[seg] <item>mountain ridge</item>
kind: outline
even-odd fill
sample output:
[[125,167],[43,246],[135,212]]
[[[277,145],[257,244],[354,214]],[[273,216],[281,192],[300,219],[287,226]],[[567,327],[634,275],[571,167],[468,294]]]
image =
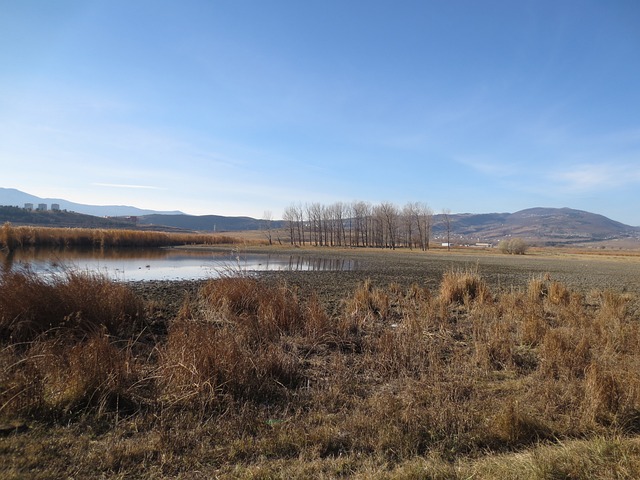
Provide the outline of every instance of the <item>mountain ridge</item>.
[[[640,227],[634,227],[613,220],[602,215],[566,207],[559,208],[539,207],[534,207],[511,213],[468,214],[451,215],[451,228],[457,235],[465,237],[472,237],[478,234],[484,239],[493,240],[510,236],[519,236],[531,239],[573,239],[577,241],[581,238],[588,240],[605,240],[615,238],[635,237],[640,235]],[[441,223],[441,215],[435,215],[435,223]]]
[[67,210],[88,215],[99,216],[139,216],[153,214],[185,214],[177,210],[165,212],[147,209],[141,209],[136,207],[124,205],[89,205],[72,202],[64,199],[39,197],[13,188],[8,188],[0,187],[0,206],[14,206],[23,207],[27,203],[32,203],[35,207],[40,203],[47,204],[50,209],[52,204],[58,204],[61,210]]
[[[487,242],[496,242],[507,237],[520,237],[530,242],[551,245],[590,243],[622,239],[631,239],[640,241],[640,227],[629,226],[599,214],[568,208],[534,207],[511,213],[483,213],[479,214],[465,213],[449,215],[451,240],[460,243]],[[94,208],[98,208],[101,216],[123,217],[135,217],[135,223],[130,224],[139,228],[177,229],[185,231],[218,232],[257,230],[266,228],[277,229],[285,226],[285,222],[281,220],[266,221],[246,216],[231,217],[219,215],[188,215],[178,211],[166,212],[140,209],[126,206],[95,206],[78,204],[61,199],[48,199],[37,197],[15,189],[0,188],[0,205],[7,205],[7,198],[14,199],[8,205],[22,206],[26,203],[49,203],[58,203],[61,209],[83,213]],[[442,214],[434,214],[432,224],[432,231],[434,238],[443,238],[446,232],[446,216]],[[0,224],[8,220],[0,217]]]

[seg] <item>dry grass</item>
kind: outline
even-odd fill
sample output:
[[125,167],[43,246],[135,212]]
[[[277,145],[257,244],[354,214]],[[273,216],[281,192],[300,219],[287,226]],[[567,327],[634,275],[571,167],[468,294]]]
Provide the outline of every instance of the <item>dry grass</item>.
[[[23,226],[14,226],[6,222],[0,229],[0,249],[5,248],[12,250],[19,248],[38,247],[56,247],[60,248],[69,247],[109,248],[128,247],[157,247],[192,244],[207,245],[234,244],[246,244],[247,240],[242,240],[228,235],[210,234],[182,233],[117,229],[67,228]],[[254,244],[266,242],[262,241]]]
[[[113,296],[122,285],[101,286],[103,293],[90,298],[89,291],[98,289],[88,277],[72,290],[109,313],[84,327],[88,314],[68,297],[69,279],[40,283],[35,278],[3,276],[3,309],[1,418],[18,423],[26,418],[32,427],[0,439],[0,451],[10,479],[29,471],[41,476],[192,478],[219,476],[230,478],[499,478],[637,478],[640,474],[636,436],[640,431],[640,329],[633,297],[611,291],[582,293],[546,277],[533,278],[525,288],[491,293],[477,271],[446,272],[437,293],[415,284],[405,290],[396,284],[382,288],[367,282],[345,296],[340,313],[330,317],[314,295],[304,295],[284,284],[271,285],[253,277],[223,278],[206,283],[171,322],[166,335],[157,338],[144,335],[144,317],[129,329],[109,327],[107,319],[121,315]],[[45,291],[54,318],[83,318],[51,335],[38,319],[47,312],[21,300],[24,295],[36,300]],[[38,446],[43,432],[54,436],[46,450]],[[17,328],[26,319],[40,328]],[[47,457],[47,451],[57,451],[62,459]],[[19,342],[9,334],[23,332]],[[94,431],[90,440],[80,431]]]
[[5,272],[0,277],[0,337],[12,343],[30,342],[43,335],[48,336],[66,335],[83,336],[105,330],[108,334],[122,336],[135,330],[143,312],[143,304],[126,286],[112,282],[102,275],[68,271],[52,278],[45,278],[27,270]]
[[469,304],[470,301],[484,302],[490,300],[491,296],[487,286],[479,274],[475,271],[468,270],[464,271],[456,271],[450,270],[444,274],[440,288],[440,300],[445,303],[460,303]]

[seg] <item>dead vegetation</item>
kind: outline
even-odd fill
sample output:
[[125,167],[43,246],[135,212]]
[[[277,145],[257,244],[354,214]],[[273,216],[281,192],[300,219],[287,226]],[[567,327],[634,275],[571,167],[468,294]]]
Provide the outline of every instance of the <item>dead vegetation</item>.
[[[11,251],[20,248],[43,247],[65,248],[74,247],[99,248],[143,248],[193,244],[205,245],[236,244],[243,244],[248,242],[231,236],[218,234],[178,233],[120,229],[67,228],[25,226],[15,226],[5,222],[0,228],[0,249]],[[265,242],[252,242],[256,244]]]
[[76,275],[44,280],[24,272],[3,274],[0,283],[0,417],[4,426],[0,443],[4,478],[90,476],[165,478],[175,476],[249,478],[333,478],[343,476],[369,478],[635,478],[640,476],[636,435],[640,432],[640,328],[635,297],[614,291],[577,292],[548,277],[533,277],[525,288],[491,291],[477,270],[447,271],[436,292],[416,283],[405,289],[394,283],[383,288],[368,282],[345,294],[338,314],[328,316],[317,297],[284,284],[269,284],[255,277],[228,277],[206,283],[195,296],[188,297],[163,334],[150,332],[143,303],[124,286],[94,276]]

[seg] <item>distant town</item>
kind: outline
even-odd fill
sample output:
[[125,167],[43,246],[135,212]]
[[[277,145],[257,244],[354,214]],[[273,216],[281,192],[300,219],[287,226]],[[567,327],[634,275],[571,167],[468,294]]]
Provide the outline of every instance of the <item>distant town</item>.
[[[34,204],[32,203],[25,203],[24,205],[24,209],[30,211],[47,211],[48,209],[48,204],[44,203],[39,203],[34,209]],[[56,203],[52,203],[51,206],[50,210],[53,211],[60,211],[60,205]]]

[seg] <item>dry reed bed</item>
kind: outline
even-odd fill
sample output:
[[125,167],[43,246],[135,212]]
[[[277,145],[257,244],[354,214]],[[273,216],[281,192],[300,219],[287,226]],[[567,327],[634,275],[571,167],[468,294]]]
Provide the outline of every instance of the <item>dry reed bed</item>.
[[5,248],[10,251],[17,248],[38,247],[55,247],[59,248],[68,247],[114,248],[121,247],[157,247],[190,244],[212,245],[246,243],[236,238],[226,235],[221,235],[186,233],[176,233],[119,229],[71,228],[40,227],[26,226],[14,226],[6,222],[0,229],[0,249]]
[[[474,271],[447,271],[437,292],[415,284],[406,290],[393,283],[384,289],[365,282],[344,298],[340,314],[329,317],[314,295],[304,295],[285,284],[269,285],[253,277],[225,278],[206,283],[194,298],[188,298],[164,336],[154,336],[147,328],[143,306],[124,286],[96,277],[69,276],[46,283],[27,273],[3,275],[0,282],[0,329],[3,343],[0,358],[0,417],[17,425],[48,425],[53,432],[68,424],[80,430],[102,431],[93,450],[80,448],[87,436],[79,435],[66,450],[56,443],[49,448],[61,451],[59,460],[28,443],[30,435],[36,443],[41,426],[2,440],[1,454],[15,476],[27,468],[68,475],[69,462],[83,475],[143,475],[161,478],[194,470],[235,477],[325,476],[356,475],[384,478],[464,478],[472,473],[483,479],[498,476],[541,478],[580,478],[601,470],[603,478],[618,478],[621,471],[631,478],[640,475],[640,464],[628,459],[640,450],[630,439],[640,431],[640,330],[634,297],[610,291],[577,292],[550,278],[531,278],[528,288],[494,293]],[[521,459],[518,472],[507,453],[516,450],[532,452],[528,463]],[[558,449],[585,452],[592,456],[578,463]]]

